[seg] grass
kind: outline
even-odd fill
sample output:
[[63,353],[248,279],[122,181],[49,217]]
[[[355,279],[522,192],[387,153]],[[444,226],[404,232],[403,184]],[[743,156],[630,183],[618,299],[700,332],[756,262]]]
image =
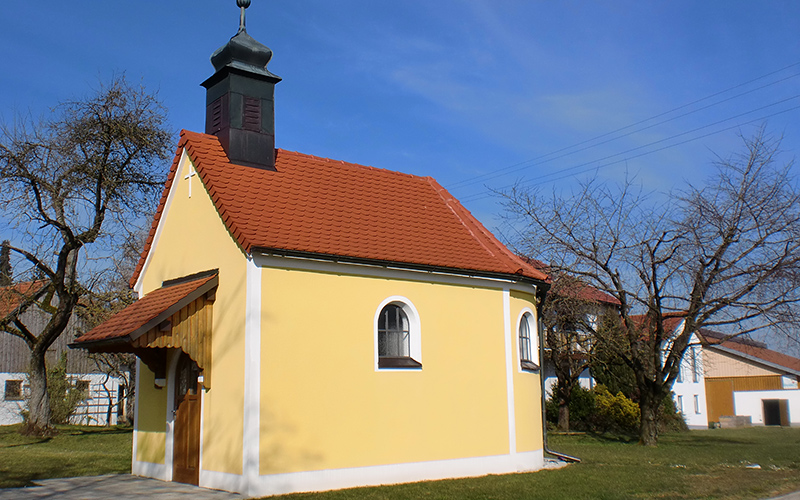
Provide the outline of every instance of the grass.
[[[697,431],[662,435],[658,448],[641,448],[634,441],[612,436],[584,435],[550,435],[550,446],[556,450],[581,457],[583,462],[562,469],[527,473],[343,490],[323,493],[287,495],[273,499],[307,500],[480,499],[515,500],[524,499],[756,499],[769,497],[800,489],[800,428],[759,428]],[[25,486],[38,479],[58,477],[130,472],[131,430],[122,428],[62,427],[58,436],[42,439],[26,438],[17,433],[18,426],[0,427],[0,488]],[[757,463],[761,468],[747,468]]]
[[[524,499],[558,500],[595,499],[756,499],[769,497],[800,489],[800,428],[761,428],[697,431],[662,435],[658,448],[646,448],[637,445],[635,441],[617,437],[590,435],[550,436],[550,448],[582,458],[582,462],[562,469],[528,473],[344,490],[324,493],[285,495],[274,499],[308,500],[481,499],[513,500]],[[756,463],[761,469],[747,468]]]
[[35,438],[23,436],[18,433],[20,425],[0,426],[0,488],[29,486],[39,479],[120,473],[130,473],[131,459],[132,429],[117,427],[90,427],[68,426],[59,427],[59,432],[56,436],[45,438]]

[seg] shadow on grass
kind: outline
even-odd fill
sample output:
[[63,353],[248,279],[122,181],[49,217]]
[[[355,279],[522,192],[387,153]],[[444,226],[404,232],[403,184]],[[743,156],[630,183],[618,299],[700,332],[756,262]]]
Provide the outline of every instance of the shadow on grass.
[[611,443],[634,444],[638,442],[638,438],[630,435],[609,433],[587,432],[584,436],[598,442]]
[[52,440],[52,437],[43,437],[36,440],[22,443],[11,444],[5,445],[0,444],[0,448],[13,448],[23,446],[27,446],[41,444],[49,442]]
[[106,435],[127,434],[132,433],[132,427],[100,427],[98,428],[73,428],[63,429],[62,433],[66,435],[76,436],[93,435]]

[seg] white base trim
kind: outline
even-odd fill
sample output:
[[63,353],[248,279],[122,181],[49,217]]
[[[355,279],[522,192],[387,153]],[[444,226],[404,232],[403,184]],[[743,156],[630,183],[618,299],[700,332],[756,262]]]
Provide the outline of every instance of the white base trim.
[[507,455],[387,465],[342,469],[302,472],[259,476],[257,484],[249,486],[250,495],[262,496],[313,491],[322,491],[355,487],[468,477],[540,470],[543,466],[543,450]]
[[[300,492],[323,491],[356,487],[482,476],[490,474],[499,474],[538,471],[544,467],[543,449],[516,454],[387,465],[313,471],[258,476],[254,483],[248,485],[245,475],[201,470],[199,477],[199,487],[241,493],[253,496],[265,496]],[[163,480],[167,472],[165,465],[142,462],[134,462],[133,474]]]
[[247,486],[245,477],[242,475],[212,471],[201,470],[199,474],[199,486],[204,488],[241,493],[245,493]]
[[165,481],[169,481],[168,472],[170,472],[165,464],[159,464],[134,460],[132,463],[132,473],[133,475],[157,479]]

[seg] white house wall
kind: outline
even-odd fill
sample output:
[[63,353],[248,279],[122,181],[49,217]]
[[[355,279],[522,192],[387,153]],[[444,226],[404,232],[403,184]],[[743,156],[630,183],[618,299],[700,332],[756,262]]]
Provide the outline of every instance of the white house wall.
[[738,416],[751,416],[751,422],[755,425],[763,425],[764,423],[762,400],[779,400],[783,399],[788,400],[789,410],[789,419],[792,426],[800,426],[800,390],[772,390],[770,391],[741,391],[733,393],[735,414]]
[[676,407],[682,414],[687,425],[691,429],[699,429],[708,428],[708,418],[704,377],[706,372],[701,348],[695,334],[690,340],[690,346],[686,351],[681,361],[680,376],[674,383],[672,388]]
[[[112,404],[110,425],[116,425],[118,408],[117,404],[121,379],[114,377],[106,378],[105,374],[69,374],[68,378],[73,381],[82,380],[89,382],[89,397],[79,405],[69,422],[80,425],[108,425],[108,404]],[[7,380],[22,380],[23,394],[27,394],[29,390],[27,374],[16,372],[11,373],[1,372],[0,378],[0,425],[11,425],[21,423],[22,417],[21,412],[24,408],[25,400],[7,400],[5,393],[5,384]]]

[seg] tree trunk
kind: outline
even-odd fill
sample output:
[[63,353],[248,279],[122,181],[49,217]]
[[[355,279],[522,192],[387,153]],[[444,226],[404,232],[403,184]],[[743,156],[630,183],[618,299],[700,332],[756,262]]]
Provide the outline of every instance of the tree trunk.
[[26,424],[23,430],[24,434],[41,436],[52,434],[54,429],[51,424],[51,411],[49,397],[47,387],[47,374],[45,358],[46,350],[32,349],[30,357],[29,377],[30,391],[30,396],[28,402],[28,415]]
[[561,432],[569,432],[570,428],[570,412],[569,407],[571,396],[571,387],[565,387],[561,380],[557,385],[558,399],[559,404],[558,423],[557,429]]
[[639,444],[646,446],[657,446],[658,439],[657,410],[661,402],[661,398],[651,392],[651,388],[640,388],[640,402],[639,402],[641,414],[640,419],[640,429]]
[[558,431],[563,432],[569,432],[569,403],[560,399],[559,403],[558,426]]

